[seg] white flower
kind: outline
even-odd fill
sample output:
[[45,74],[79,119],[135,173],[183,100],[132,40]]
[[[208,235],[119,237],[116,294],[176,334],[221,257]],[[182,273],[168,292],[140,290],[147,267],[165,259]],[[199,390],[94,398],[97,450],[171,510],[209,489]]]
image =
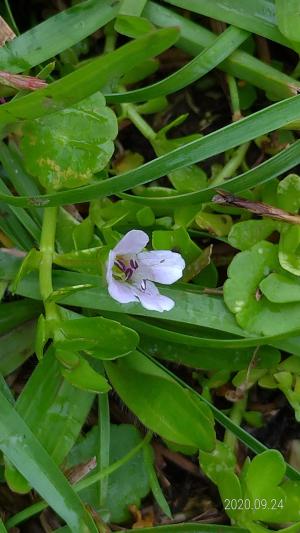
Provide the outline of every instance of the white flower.
[[173,300],[160,294],[158,289],[153,282],[165,284],[171,284],[181,278],[185,263],[180,254],[168,250],[152,251],[142,251],[150,240],[145,232],[138,230],[130,230],[109,253],[107,264],[106,277],[108,287],[108,291],[111,297],[121,303],[140,302],[145,309],[152,310],[161,311],[171,310],[175,304]]

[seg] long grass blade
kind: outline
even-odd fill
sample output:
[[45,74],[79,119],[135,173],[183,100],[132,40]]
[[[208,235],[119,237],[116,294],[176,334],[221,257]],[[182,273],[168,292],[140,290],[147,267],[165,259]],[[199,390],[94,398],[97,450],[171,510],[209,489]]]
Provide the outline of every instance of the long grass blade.
[[[296,96],[286,100],[276,103],[237,122],[228,125],[198,140],[193,141],[136,169],[98,183],[76,189],[43,196],[31,197],[16,197],[0,194],[0,199],[11,205],[26,207],[34,205],[39,206],[51,206],[85,202],[97,198],[121,192],[152,181],[169,173],[173,170],[201,161],[251,140],[272,130],[277,129],[300,117],[300,96]],[[298,144],[287,154],[292,154],[292,163],[299,162]],[[250,183],[242,179],[243,184],[239,183],[239,190],[251,186],[251,179]],[[207,189],[203,195],[203,199],[211,198],[212,190],[207,194]],[[267,177],[261,174],[260,179],[263,183]],[[261,182],[254,177],[254,184]],[[229,185],[232,180],[228,180]]]
[[106,24],[116,16],[119,6],[118,0],[101,0],[101,6],[98,0],[87,0],[55,15],[9,42],[5,46],[0,49],[0,60],[1,70],[8,70],[9,72],[18,73],[35,66],[51,58],[80,41]]
[[64,519],[73,533],[90,533],[98,531],[91,517],[87,512],[80,500],[62,473],[49,456],[12,405],[0,391],[1,408],[0,419],[0,449],[9,459],[41,496],[45,498],[50,506]]
[[163,80],[144,88],[134,90],[127,92],[111,94],[104,93],[108,102],[137,102],[153,98],[164,95],[170,94],[183,88],[200,78],[216,67],[230,55],[249,36],[248,32],[234,27],[230,27],[224,32],[207,48],[186,65]]
[[164,0],[169,4],[178,7],[225,22],[232,24],[267,38],[271,40],[287,46],[291,46],[290,42],[284,37],[278,29],[276,22],[275,11],[275,6],[273,2],[269,0],[251,0],[251,2],[246,2],[239,0],[210,0],[208,3],[207,0]]
[[[218,68],[263,90],[273,95],[274,99],[282,99],[297,94],[297,89],[300,85],[300,82],[242,50],[240,49],[234,52],[222,63],[218,65]],[[217,36],[206,28],[170,9],[152,1],[148,1],[143,14],[150,19],[150,21],[159,27],[179,26],[180,30],[180,37],[176,44],[180,48],[190,54],[195,56],[200,53],[202,49],[212,45]]]

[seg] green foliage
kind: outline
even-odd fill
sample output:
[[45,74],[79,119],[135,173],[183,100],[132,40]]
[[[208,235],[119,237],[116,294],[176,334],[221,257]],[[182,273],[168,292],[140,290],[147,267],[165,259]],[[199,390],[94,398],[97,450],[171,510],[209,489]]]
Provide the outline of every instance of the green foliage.
[[58,190],[64,188],[74,188],[90,183],[95,173],[103,169],[109,161],[114,150],[113,141],[117,134],[117,124],[115,116],[111,110],[105,106],[105,99],[100,93],[96,93],[75,106],[25,124],[22,145],[25,165],[28,172],[37,177],[44,188],[49,191]]
[[[52,507],[66,520],[72,531],[77,532],[87,531],[96,532],[97,530],[90,516],[84,508],[78,497],[64,476],[22,418],[1,392],[1,399],[1,441],[0,446],[1,450],[18,469],[27,480],[39,493],[42,497],[44,496]],[[61,498],[61,494],[64,494],[64,498]]]
[[[286,64],[271,64],[274,47],[255,35],[299,52],[296,2],[253,0],[251,6],[240,0],[167,0],[164,4],[132,0],[87,0],[57,14],[0,47],[0,67],[9,76],[20,74],[9,89],[1,87],[0,121],[2,125],[0,199],[0,279],[0,425],[3,481],[12,492],[26,493],[33,489],[43,498],[0,524],[0,532],[14,527],[50,506],[67,525],[59,530],[86,533],[107,528],[101,521],[132,525],[129,504],[142,510],[143,498],[151,493],[164,514],[171,518],[173,506],[166,501],[156,473],[150,431],[143,441],[134,425],[111,425],[109,393],[117,394],[126,407],[174,453],[192,455],[199,452],[200,468],[217,487],[231,526],[191,524],[154,525],[157,532],[194,531],[217,533],[267,533],[271,527],[291,533],[299,531],[299,473],[275,450],[269,450],[252,435],[245,423],[257,429],[265,423],[263,412],[254,411],[252,388],[259,400],[262,389],[269,389],[279,401],[288,403],[300,421],[300,340],[299,336],[300,290],[299,175],[290,172],[300,163],[300,142],[292,129],[299,129],[298,65],[292,76],[285,75]],[[158,287],[162,295],[173,299],[174,307],[162,314],[137,302],[123,303],[111,297],[106,283],[108,254],[128,231],[143,228],[149,237],[148,250],[180,253],[185,261],[184,273],[176,286]],[[295,216],[257,217],[234,205],[220,206],[214,196],[221,189],[255,202],[264,202]],[[115,259],[119,283],[132,283],[141,256],[130,253],[130,247]],[[16,92],[17,83],[26,83],[25,75],[38,76],[49,83],[43,89]],[[199,24],[204,16],[231,25],[218,36]],[[241,462],[237,449],[237,438],[258,455]],[[216,67],[226,73],[223,87],[214,73]],[[63,472],[83,478],[71,486]],[[224,435],[219,431],[216,440],[215,421],[224,427]],[[216,402],[216,395],[224,396],[229,403]],[[150,281],[160,263],[149,269]],[[12,18],[7,1],[4,10]],[[35,359],[22,366],[35,353]]]
[[[256,531],[254,523],[263,522],[283,523],[284,521],[297,522],[299,528],[299,514],[291,509],[289,498],[293,498],[293,503],[297,505],[299,494],[299,486],[297,482],[291,483],[284,481],[285,469],[285,464],[281,454],[276,450],[269,450],[258,455],[251,461],[246,461],[239,477],[234,473],[235,459],[230,451],[223,444],[219,442],[216,453],[212,454],[200,454],[200,464],[210,478],[217,483],[224,506],[228,514],[237,525],[247,527],[251,531]],[[261,531],[267,531],[264,527]],[[285,490],[286,485],[288,490]]]
[[214,449],[215,439],[213,424],[213,418],[209,409],[187,390],[180,386],[164,372],[159,369],[149,360],[137,352],[115,363],[105,363],[109,378],[119,395],[129,407],[142,421],[148,427],[166,439],[178,444],[198,447],[204,450],[210,450]]
[[[150,483],[145,464],[142,451],[137,454],[129,461],[109,476],[105,510],[108,510],[111,521],[119,523],[126,520],[130,517],[128,509],[128,505],[135,505],[139,506],[142,498],[146,496],[150,490]],[[125,424],[117,425],[110,425],[110,441],[109,460],[110,464],[120,459],[142,440],[138,431],[134,426]],[[96,425],[89,433],[74,446],[67,459],[67,466],[72,467],[85,462],[98,454],[99,440],[99,430]],[[81,497],[85,503],[88,503],[101,512],[105,511],[99,506],[99,497],[98,486],[95,484],[81,491]]]
[[300,39],[299,34],[300,26],[299,3],[297,0],[289,0],[285,1],[281,0],[275,0],[276,12],[276,18],[278,26],[280,31],[291,43],[295,40],[297,44]]

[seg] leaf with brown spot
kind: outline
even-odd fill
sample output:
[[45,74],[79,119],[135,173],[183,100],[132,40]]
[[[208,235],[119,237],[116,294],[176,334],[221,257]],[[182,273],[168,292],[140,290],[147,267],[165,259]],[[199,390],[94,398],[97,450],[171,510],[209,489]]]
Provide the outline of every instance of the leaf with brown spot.
[[113,111],[106,106],[104,96],[100,93],[95,93],[94,95],[74,106],[51,114],[39,119],[26,122],[23,128],[23,136],[21,147],[23,152],[25,165],[28,172],[38,178],[41,184],[48,190],[56,190],[73,188],[88,184],[92,181],[94,173],[102,170],[108,163],[113,153],[114,148],[113,141],[117,133],[117,121]]

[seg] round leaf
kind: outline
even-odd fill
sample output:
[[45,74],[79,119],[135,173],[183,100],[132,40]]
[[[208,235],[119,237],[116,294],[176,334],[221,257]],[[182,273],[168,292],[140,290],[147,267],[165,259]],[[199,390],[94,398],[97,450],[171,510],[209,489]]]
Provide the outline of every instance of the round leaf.
[[48,190],[58,190],[64,188],[73,188],[88,184],[92,179],[94,173],[103,169],[109,161],[114,149],[113,140],[117,134],[117,121],[115,115],[105,104],[105,100],[102,94],[98,92],[71,108],[66,109],[26,123],[23,130],[24,134],[21,145],[24,157],[24,161],[27,171],[38,178],[41,184]]

